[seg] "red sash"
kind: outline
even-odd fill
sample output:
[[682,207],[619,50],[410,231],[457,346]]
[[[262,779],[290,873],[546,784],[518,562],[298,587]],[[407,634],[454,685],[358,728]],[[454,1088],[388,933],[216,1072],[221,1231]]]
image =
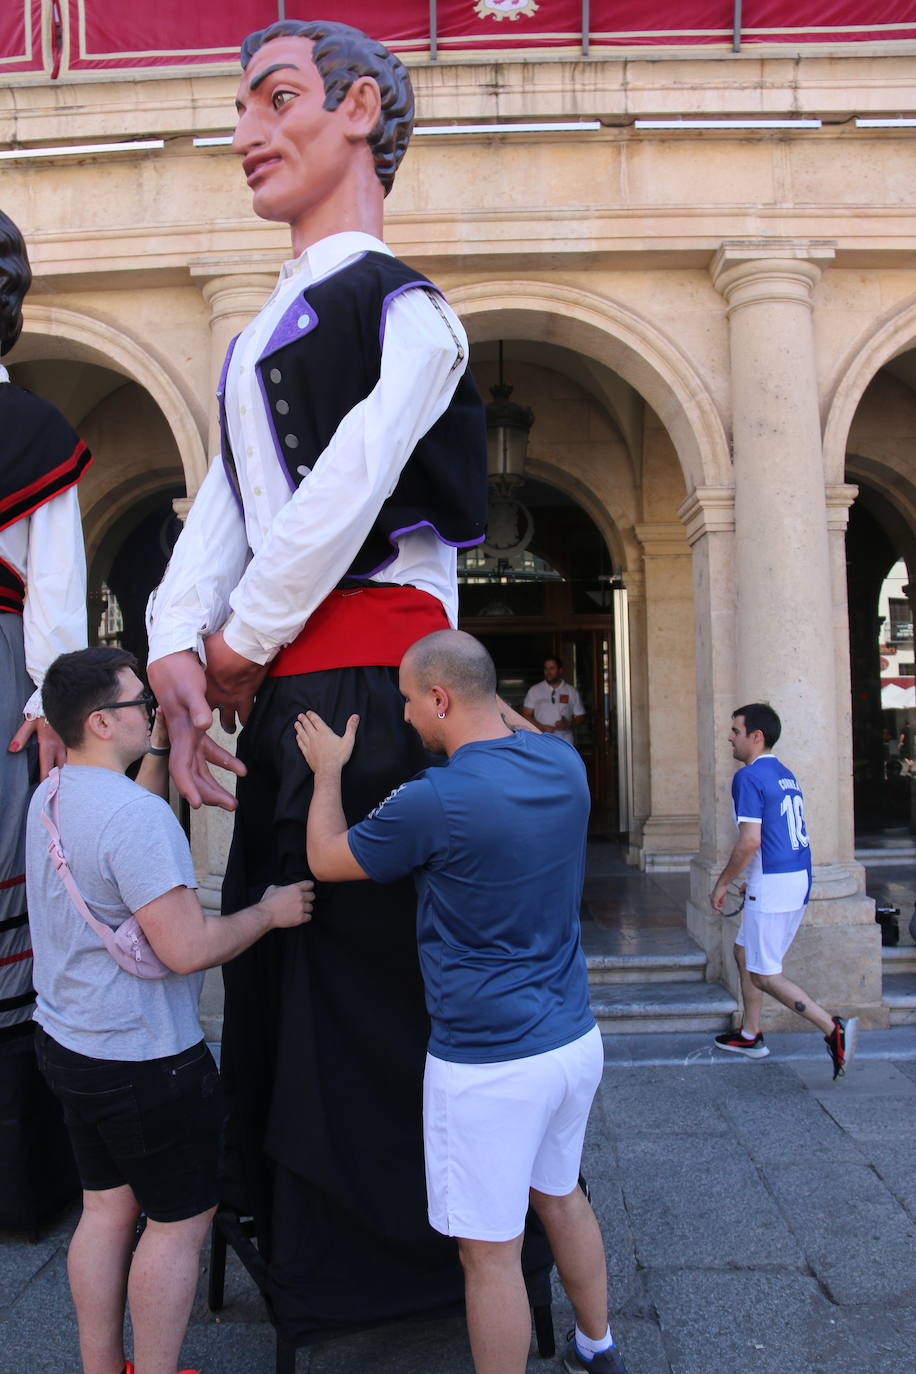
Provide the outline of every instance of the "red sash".
[[269,676],[288,676],[336,668],[366,666],[398,666],[406,650],[419,639],[431,632],[451,628],[442,604],[429,593],[407,586],[370,587],[334,590],[317,608],[296,640],[281,650],[270,666]]

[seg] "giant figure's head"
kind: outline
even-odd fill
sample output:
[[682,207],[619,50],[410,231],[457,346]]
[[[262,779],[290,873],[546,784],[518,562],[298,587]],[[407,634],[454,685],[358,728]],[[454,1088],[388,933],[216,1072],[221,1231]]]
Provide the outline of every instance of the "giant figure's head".
[[32,281],[32,275],[23,238],[17,226],[0,210],[0,356],[10,351],[19,337],[23,326],[22,303]]
[[283,37],[303,37],[313,42],[311,57],[323,80],[325,95],[324,108],[332,112],[340,105],[354,81],[361,77],[370,77],[377,84],[381,100],[380,118],[367,140],[373,156],[375,171],[386,195],[392,186],[397,168],[406,150],[413,129],[414,99],[409,73],[402,63],[380,43],[351,26],[324,20],[302,21],[289,19],[279,21],[248,36],[241,47],[241,67],[246,71],[252,58],[266,42]]

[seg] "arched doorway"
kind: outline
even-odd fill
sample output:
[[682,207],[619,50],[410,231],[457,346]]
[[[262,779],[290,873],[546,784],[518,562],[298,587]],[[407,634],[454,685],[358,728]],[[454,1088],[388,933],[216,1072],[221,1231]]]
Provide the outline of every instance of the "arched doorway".
[[858,847],[912,838],[916,813],[916,782],[910,775],[911,735],[916,714],[916,672],[913,649],[913,603],[916,586],[907,569],[916,570],[916,466],[913,462],[913,436],[916,432],[916,350],[907,350],[885,363],[867,384],[850,426],[846,464],[847,479],[858,486],[858,495],[850,514],[846,541],[852,699],[854,811]]
[[[485,643],[497,666],[500,694],[519,710],[528,688],[542,678],[545,658],[562,658],[565,679],[577,687],[584,702],[586,718],[575,741],[586,764],[592,798],[592,829],[600,835],[617,836],[621,829],[618,763],[621,753],[621,730],[627,730],[625,713],[622,720],[617,693],[624,688],[615,655],[613,601],[621,580],[614,573],[609,550],[595,522],[574,499],[549,483],[527,477],[513,488],[510,499],[492,499],[487,544],[458,555],[461,626]],[[506,507],[512,505],[510,530],[499,530],[500,518],[507,525]]]
[[497,517],[508,529],[490,528],[484,550],[461,558],[461,623],[492,647],[508,699],[520,704],[526,688],[543,678],[544,657],[560,654],[569,677],[586,698],[587,720],[578,739],[588,768],[593,804],[593,834],[623,840],[628,861],[647,866],[683,867],[697,847],[698,782],[693,593],[690,546],[677,513],[686,493],[683,471],[669,429],[635,387],[608,366],[553,340],[507,337],[473,343],[470,363],[484,398],[499,379],[498,349],[502,344],[505,382],[513,387],[513,399],[534,415],[519,485],[507,498],[496,483]]

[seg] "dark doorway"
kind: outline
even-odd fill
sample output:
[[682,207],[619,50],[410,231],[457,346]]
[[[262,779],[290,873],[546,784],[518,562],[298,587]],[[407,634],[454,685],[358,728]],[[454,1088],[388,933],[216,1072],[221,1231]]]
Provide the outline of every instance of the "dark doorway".
[[574,500],[547,483],[526,479],[506,488],[491,487],[491,517],[486,545],[458,556],[461,627],[481,639],[495,659],[501,695],[519,710],[527,689],[543,678],[544,658],[557,655],[563,659],[565,678],[579,689],[587,717],[575,740],[587,767],[592,800],[592,833],[616,837],[620,831],[617,790],[617,730],[614,684],[612,595],[613,573],[608,547],[594,522]]

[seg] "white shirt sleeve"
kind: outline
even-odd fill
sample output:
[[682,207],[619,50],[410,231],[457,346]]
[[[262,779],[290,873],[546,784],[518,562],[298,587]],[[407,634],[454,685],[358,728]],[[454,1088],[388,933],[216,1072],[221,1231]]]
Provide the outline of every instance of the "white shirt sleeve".
[[36,508],[28,518],[28,547],[25,576],[26,592],[23,615],[23,625],[26,669],[37,689],[24,708],[24,714],[30,718],[42,714],[40,690],[47,668],[61,654],[85,648],[87,643],[86,588],[86,566],[77,486],[73,486]]
[[225,628],[225,638],[230,647],[253,662],[266,663],[299,633],[312,613],[346,573],[418,441],[446,410],[467,362],[467,342],[462,326],[444,302],[424,289],[411,289],[394,299],[387,315],[379,381],[371,393],[347,414],[313,468],[274,519],[268,534],[229,599],[234,615]]
[[220,629],[229,613],[229,595],[240,579],[249,556],[249,549],[242,515],[232,493],[221,459],[213,461],[193,503],[160,585],[151,595],[147,607],[146,621],[149,640],[149,663],[179,650],[200,649],[199,638]]

